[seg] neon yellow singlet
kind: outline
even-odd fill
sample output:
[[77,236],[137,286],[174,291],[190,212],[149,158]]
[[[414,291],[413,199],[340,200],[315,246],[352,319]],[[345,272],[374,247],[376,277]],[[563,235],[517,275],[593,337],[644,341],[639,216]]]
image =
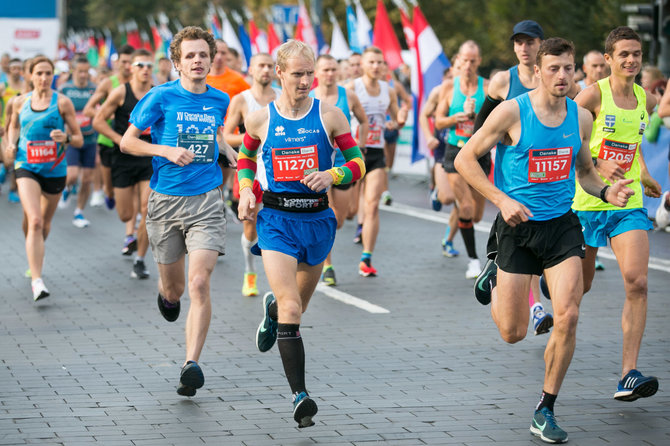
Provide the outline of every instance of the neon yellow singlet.
[[[109,147],[113,147],[114,145],[113,141],[101,133],[98,134],[98,138],[97,143]],[[109,77],[112,84],[112,90],[120,85],[120,83],[117,75],[113,75]],[[113,118],[107,121],[111,125]]]
[[[590,144],[591,156],[603,159],[612,159],[624,162],[625,178],[635,180],[628,186],[636,192],[624,209],[634,209],[643,207],[642,191],[640,180],[641,167],[638,160],[640,148],[644,130],[649,120],[646,108],[646,95],[644,89],[640,86],[634,83],[634,91],[637,101],[637,107],[632,110],[618,108],[613,99],[608,77],[597,82],[601,93],[601,105],[599,113],[594,121]],[[574,210],[587,211],[621,210],[620,208],[604,202],[599,198],[586,193],[577,181],[575,198],[572,206]],[[607,184],[611,183],[600,176]]]

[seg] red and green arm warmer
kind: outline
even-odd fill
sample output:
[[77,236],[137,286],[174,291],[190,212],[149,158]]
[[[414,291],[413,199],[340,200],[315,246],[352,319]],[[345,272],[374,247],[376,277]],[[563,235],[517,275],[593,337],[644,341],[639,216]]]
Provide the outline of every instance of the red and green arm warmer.
[[237,165],[237,171],[239,187],[240,191],[247,187],[252,188],[254,178],[255,178],[257,167],[256,157],[257,155],[257,151],[261,141],[253,138],[247,134],[244,134],[243,143],[239,151]]
[[335,168],[327,170],[333,177],[335,185],[346,184],[356,181],[362,178],[366,174],[365,166],[360,150],[350,132],[335,137],[335,141],[347,162],[341,168],[344,173],[344,177],[340,178],[335,171]]

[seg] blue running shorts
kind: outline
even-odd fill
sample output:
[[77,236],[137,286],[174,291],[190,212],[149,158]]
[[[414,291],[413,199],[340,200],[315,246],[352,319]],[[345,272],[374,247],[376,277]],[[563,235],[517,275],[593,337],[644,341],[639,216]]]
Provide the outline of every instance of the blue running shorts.
[[277,251],[295,257],[299,263],[305,263],[311,266],[318,265],[325,260],[332,248],[334,242],[337,222],[331,208],[318,212],[308,212],[302,213],[290,212],[264,207],[257,216],[257,223],[258,243],[251,248],[253,254],[260,255],[261,250]]
[[651,230],[653,226],[648,218],[648,211],[644,208],[639,208],[635,209],[618,210],[602,211],[574,211],[580,220],[586,245],[593,247],[603,247],[607,246],[607,239],[612,238],[625,232],[636,230]]

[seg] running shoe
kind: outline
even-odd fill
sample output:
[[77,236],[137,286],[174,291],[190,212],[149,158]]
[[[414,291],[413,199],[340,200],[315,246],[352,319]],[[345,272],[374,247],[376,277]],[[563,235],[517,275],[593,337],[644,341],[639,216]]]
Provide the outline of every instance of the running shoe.
[[548,299],[551,300],[551,298],[546,280],[545,281],[544,275],[541,275],[540,278],[539,283],[542,294]]
[[159,310],[163,317],[169,322],[173,322],[177,320],[179,316],[180,312],[180,302],[172,303],[163,298],[163,297],[159,292],[157,301]]
[[362,242],[362,225],[359,224],[357,227],[354,239],[353,238],[353,243],[356,244],[361,244]]
[[90,221],[89,221],[80,213],[74,215],[72,222],[75,227],[80,228],[85,228],[89,226],[90,225]]
[[244,273],[243,285],[242,290],[242,295],[246,297],[256,296],[259,294],[257,286],[257,274],[250,272],[248,273]]
[[33,294],[34,302],[44,298],[48,297],[50,294],[43,281],[41,277],[31,281],[31,286]]
[[373,267],[372,267],[370,259],[365,259],[367,260],[362,260],[359,264],[359,275],[363,276],[364,277],[376,277],[377,275],[377,270]]
[[629,402],[634,401],[641,397],[649,397],[655,394],[658,389],[658,381],[656,377],[651,376],[645,377],[637,369],[631,369],[619,383],[616,393],[614,395],[614,399]]
[[101,207],[105,204],[104,193],[102,190],[97,190],[92,192],[90,200],[90,206],[93,207]]
[[495,286],[497,270],[497,266],[494,260],[488,259],[483,269],[475,281],[474,286],[474,294],[479,303],[483,305],[488,305],[491,300],[491,294],[492,290]]
[[391,195],[389,191],[387,190],[382,193],[381,200],[384,205],[389,206],[392,204],[393,200]]
[[317,403],[311,399],[307,393],[303,391],[304,392],[297,393],[293,395],[293,404],[294,408],[293,413],[294,419],[298,424],[298,428],[312,427],[315,423],[311,420],[318,411]]
[[9,203],[20,203],[20,198],[17,191],[13,190],[10,190],[8,195],[8,199]]
[[568,441],[568,436],[566,432],[557,425],[553,411],[546,407],[543,407],[542,409],[535,412],[530,428],[530,432],[534,435],[540,437],[541,440],[548,443],[563,443]]
[[542,304],[535,304],[532,317],[534,329],[534,333],[536,336],[542,334],[548,333],[553,326],[553,317],[550,313],[546,313],[543,308]]
[[482,268],[479,259],[470,259],[468,263],[468,267],[465,274],[466,279],[476,279],[481,271],[482,271]]
[[442,208],[443,204],[438,200],[438,193],[437,188],[435,188],[431,191],[430,195],[431,205],[433,210],[437,212],[440,212]]
[[444,240],[442,240],[442,250],[443,256],[448,257],[455,257],[459,255],[460,254],[458,250],[456,250],[453,246],[453,242]]
[[605,269],[604,265],[596,255],[595,264],[595,270],[601,271]]
[[136,260],[133,265],[133,269],[130,274],[131,277],[137,279],[147,279],[150,275],[147,269],[143,260]]
[[186,365],[181,369],[180,380],[177,392],[179,395],[192,397],[196,395],[196,390],[200,388],[204,385],[204,375],[198,364],[194,361],[187,361]]
[[5,182],[6,176],[6,169],[4,165],[5,164],[0,164],[0,184],[2,184]]
[[122,255],[127,256],[128,256],[132,255],[135,250],[136,252],[137,246],[137,241],[135,236],[133,235],[127,235],[124,240],[124,245],[122,249]]
[[659,230],[664,228],[670,224],[670,210],[665,206],[668,201],[668,195],[670,194],[670,190],[663,193],[661,198],[661,202],[658,207],[655,216],[656,225]]
[[108,210],[110,210],[114,209],[115,205],[115,200],[112,196],[112,198],[105,196],[104,197],[104,201],[106,206]]
[[256,346],[260,352],[265,352],[271,349],[275,343],[277,338],[278,323],[269,316],[269,308],[276,299],[272,292],[267,292],[263,298],[264,317],[258,327],[256,335]]
[[333,266],[329,265],[323,269],[322,275],[321,279],[323,283],[329,286],[335,286],[336,284],[336,279]]
[[58,203],[58,209],[64,209],[68,207],[69,203],[69,198],[71,194],[71,188],[65,187],[62,193]]

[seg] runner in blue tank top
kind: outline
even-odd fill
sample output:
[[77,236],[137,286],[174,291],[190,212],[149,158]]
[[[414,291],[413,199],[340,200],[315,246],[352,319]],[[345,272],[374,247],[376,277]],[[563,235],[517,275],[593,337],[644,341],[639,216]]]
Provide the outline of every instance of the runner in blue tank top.
[[[257,347],[262,352],[267,351],[277,342],[285,373],[293,395],[293,416],[299,427],[312,426],[317,404],[306,391],[304,348],[299,328],[302,314],[306,309],[319,279],[323,262],[330,250],[334,241],[336,222],[333,212],[328,206],[326,191],[333,184],[347,183],[360,178],[366,172],[360,151],[352,137],[349,123],[338,108],[308,96],[314,77],[315,60],[311,48],[303,42],[289,40],[278,49],[276,72],[282,86],[282,95],[265,108],[252,113],[245,120],[246,134],[239,154],[238,175],[240,186],[239,216],[242,221],[252,217],[255,204],[252,183],[256,173],[263,189],[263,208],[257,215],[258,244],[272,292],[265,294],[263,301],[264,315],[256,334]],[[347,162],[342,167],[333,167],[334,150],[341,150]]]
[[[570,209],[575,185],[574,178],[575,172],[582,187],[589,193],[618,206],[624,206],[634,191],[626,186],[631,180],[619,181],[609,188],[601,179],[592,164],[589,143],[593,120],[587,110],[578,107],[566,97],[573,83],[574,71],[574,46],[562,38],[551,38],[542,43],[538,52],[535,68],[540,84],[534,91],[502,103],[460,152],[455,162],[456,167],[466,180],[500,209],[492,228],[489,243],[497,252],[489,250],[489,260],[475,284],[475,295],[482,305],[491,303],[491,313],[504,341],[514,343],[523,339],[527,331],[529,315],[527,300],[532,275],[545,274],[551,291],[556,328],[550,335],[544,355],[546,367],[542,396],[533,416],[530,431],[546,442],[559,443],[567,441],[567,433],[557,425],[554,415],[554,403],[574,352],[579,306],[582,295],[582,260],[585,248],[579,220]],[[477,161],[499,141],[503,141],[496,151],[496,173],[495,185],[490,182]]]
[[[190,302],[189,312],[186,323],[186,355],[176,393],[185,396],[194,396],[197,389],[204,385],[204,376],[198,362],[207,334],[211,318],[210,279],[219,255],[224,254],[225,226],[224,206],[220,186],[222,182],[221,171],[217,162],[220,150],[224,150],[234,163],[234,151],[223,140],[220,133],[229,102],[228,95],[207,85],[206,80],[216,49],[213,35],[198,27],[188,26],[177,33],[171,43],[170,52],[174,65],[180,73],[180,79],[160,85],[148,91],[135,107],[130,117],[130,124],[120,143],[121,152],[139,156],[153,156],[153,173],[150,183],[151,191],[148,203],[146,227],[153,254],[159,269],[158,296],[157,301],[160,312],[167,321],[172,322],[179,318],[181,297],[188,282]],[[151,127],[151,142],[141,140],[142,131]],[[188,277],[185,277],[185,255],[188,251],[189,258]]]
[[[465,277],[469,279],[475,279],[481,270],[481,265],[477,256],[473,225],[482,219],[485,202],[484,198],[467,184],[454,167],[453,162],[459,151],[473,134],[474,118],[484,102],[488,82],[476,74],[481,61],[479,45],[470,39],[461,45],[458,52],[459,68],[459,75],[446,85],[443,96],[436,109],[435,128],[447,132],[445,152],[442,164],[449,184],[454,193],[458,207],[458,224],[469,259]],[[490,156],[485,156],[479,161],[486,173],[490,171]]]
[[34,90],[15,99],[7,139],[6,154],[9,162],[15,160],[14,164],[19,196],[24,212],[24,232],[26,240],[26,252],[32,280],[31,284],[34,301],[47,297],[49,293],[41,277],[44,255],[44,244],[49,233],[53,216],[66,180],[65,143],[80,148],[83,144],[83,137],[76,119],[74,105],[69,98],[51,89],[54,71],[54,66],[51,60],[39,55],[30,62],[29,71]]
[[[317,58],[315,75],[319,85],[310,92],[310,96],[337,107],[343,112],[349,123],[351,119],[351,111],[361,124],[359,128],[359,148],[365,148],[365,141],[367,137],[368,123],[364,110],[355,92],[348,90],[341,86],[337,85],[338,64],[334,57],[327,55],[322,55]],[[353,184],[334,185],[328,192],[329,203],[335,214],[337,221],[337,229],[341,228],[346,218],[353,218],[358,208],[358,201]],[[335,273],[332,264],[332,250],[324,262],[322,277],[323,282],[331,287],[336,285]],[[346,161],[340,151],[336,151],[335,166],[342,166]]]

